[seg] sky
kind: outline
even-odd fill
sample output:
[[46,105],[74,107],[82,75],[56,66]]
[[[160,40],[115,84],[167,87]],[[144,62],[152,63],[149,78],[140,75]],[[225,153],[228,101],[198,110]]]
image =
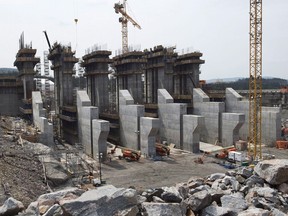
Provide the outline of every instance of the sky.
[[[168,46],[175,46],[179,54],[195,51],[202,51],[205,64],[201,66],[200,79],[220,79],[238,77],[248,77],[249,73],[249,14],[250,0],[128,0],[128,14],[136,20],[143,29],[139,30],[128,24],[128,41],[129,45],[142,50],[159,45]],[[122,45],[121,24],[117,21],[120,15],[116,14],[113,7],[117,0],[0,0],[0,26],[1,30],[0,49],[0,67],[13,67],[15,56],[19,48],[19,39],[22,32],[24,32],[25,44],[32,42],[32,47],[38,50],[36,56],[43,58],[43,51],[49,49],[43,31],[47,31],[51,44],[57,41],[66,44],[71,44],[72,49],[76,50],[76,57],[82,57],[87,49],[97,45],[112,52],[111,58],[115,55],[115,51],[120,50]],[[263,0],[263,77],[267,76],[288,79],[288,0]],[[79,19],[77,25],[73,22],[75,18]]]

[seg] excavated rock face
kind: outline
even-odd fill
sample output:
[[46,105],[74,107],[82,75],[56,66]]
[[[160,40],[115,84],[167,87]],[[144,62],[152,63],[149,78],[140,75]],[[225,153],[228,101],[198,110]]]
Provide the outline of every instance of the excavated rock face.
[[288,182],[288,160],[286,159],[274,159],[270,160],[265,160],[260,162],[255,166],[254,171],[262,178],[267,182],[270,184],[275,185],[279,185],[283,183]]
[[[286,161],[277,161],[264,161],[260,163],[255,171],[249,168],[241,168],[237,170],[230,171],[225,174],[216,173],[204,178],[194,177],[189,179],[187,182],[179,183],[172,187],[165,187],[154,189],[148,189],[140,193],[133,189],[116,188],[111,185],[102,186],[96,189],[90,190],[85,192],[75,188],[42,195],[23,212],[19,215],[23,216],[42,215],[48,216],[57,215],[77,215],[86,216],[91,215],[104,216],[108,215],[129,216],[144,216],[165,215],[190,216],[194,215],[209,216],[247,215],[256,216],[274,215],[281,216],[288,215],[288,207],[287,180],[285,182],[285,175],[277,172],[283,172]],[[6,214],[1,214],[6,207],[0,207],[0,216]],[[270,166],[275,163],[279,165],[277,169]],[[268,168],[272,170],[269,175],[266,173]]]

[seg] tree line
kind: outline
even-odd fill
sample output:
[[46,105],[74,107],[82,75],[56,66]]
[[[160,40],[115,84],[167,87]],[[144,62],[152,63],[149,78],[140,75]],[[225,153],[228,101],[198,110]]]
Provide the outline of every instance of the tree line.
[[[249,90],[249,78],[244,78],[233,82],[218,82],[206,84],[205,88],[208,90],[224,90],[227,88],[232,88],[236,90]],[[279,89],[284,86],[288,86],[288,80],[277,78],[262,78],[262,89]]]

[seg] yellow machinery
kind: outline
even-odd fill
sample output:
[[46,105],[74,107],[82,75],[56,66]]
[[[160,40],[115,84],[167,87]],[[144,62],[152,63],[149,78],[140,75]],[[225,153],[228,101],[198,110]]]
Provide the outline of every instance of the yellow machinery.
[[249,141],[248,139],[250,155],[254,160],[261,159],[262,157],[261,137],[262,137],[261,129],[262,115],[262,0],[250,0],[250,62],[250,68],[249,91]]
[[114,7],[116,13],[121,13],[122,15],[123,16],[119,18],[119,22],[122,23],[122,49],[123,53],[127,53],[128,51],[128,21],[130,21],[133,25],[139,29],[141,29],[141,26],[127,14],[126,9],[126,4],[127,0],[123,0],[123,2],[122,4],[118,3],[115,4]]

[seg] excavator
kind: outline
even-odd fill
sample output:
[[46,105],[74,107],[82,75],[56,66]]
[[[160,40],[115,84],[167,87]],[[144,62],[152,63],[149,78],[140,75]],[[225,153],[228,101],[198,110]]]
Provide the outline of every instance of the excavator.
[[123,158],[127,160],[128,161],[137,161],[139,160],[141,156],[141,152],[136,150],[130,149],[128,148],[115,145],[114,149],[111,150],[111,155],[113,155],[116,151],[117,148],[120,148],[122,153],[122,156],[119,156],[119,159],[122,159]]
[[159,156],[169,156],[170,154],[170,149],[169,147],[165,145],[160,143],[156,143],[155,145],[156,149],[156,154]]

